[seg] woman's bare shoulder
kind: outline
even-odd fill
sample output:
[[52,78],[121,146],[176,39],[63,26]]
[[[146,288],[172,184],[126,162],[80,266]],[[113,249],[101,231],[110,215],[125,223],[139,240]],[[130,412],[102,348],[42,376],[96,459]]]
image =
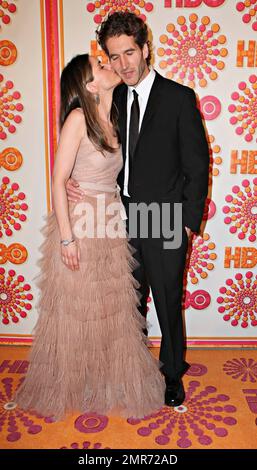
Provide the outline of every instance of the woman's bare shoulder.
[[82,137],[85,133],[86,127],[85,119],[83,111],[79,108],[76,108],[70,112],[66,119],[63,127],[67,129],[68,127],[71,131],[75,132],[78,132]]

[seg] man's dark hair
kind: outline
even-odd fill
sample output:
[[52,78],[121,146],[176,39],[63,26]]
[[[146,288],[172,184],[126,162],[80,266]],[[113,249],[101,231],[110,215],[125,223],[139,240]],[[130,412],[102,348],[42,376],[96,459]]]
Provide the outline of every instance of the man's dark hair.
[[98,42],[106,54],[109,55],[108,50],[106,46],[106,41],[110,38],[115,36],[119,36],[123,34],[129,36],[133,36],[136,44],[140,47],[141,51],[146,43],[149,50],[149,54],[146,60],[148,66],[150,65],[151,59],[151,45],[148,39],[148,29],[146,23],[138,16],[130,12],[126,11],[124,12],[116,12],[108,15],[106,20],[102,22],[96,33],[97,38]]

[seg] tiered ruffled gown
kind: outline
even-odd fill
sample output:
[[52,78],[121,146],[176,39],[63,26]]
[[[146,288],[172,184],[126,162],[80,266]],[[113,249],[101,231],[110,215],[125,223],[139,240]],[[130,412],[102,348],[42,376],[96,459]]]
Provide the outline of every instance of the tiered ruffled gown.
[[[111,203],[117,203],[117,209],[121,207],[120,197],[116,189],[116,178],[122,166],[122,157],[120,148],[113,154],[108,152],[104,155],[95,149],[85,133],[80,145],[71,177],[79,181],[84,191],[83,200],[77,203],[69,203],[69,211],[72,228],[80,248],[80,270],[70,271],[62,262],[60,254],[60,236],[55,215],[53,211],[48,215],[43,229],[44,241],[41,247],[40,272],[36,279],[40,290],[40,298],[38,304],[39,317],[34,332],[34,338],[29,359],[30,363],[27,374],[14,399],[21,408],[34,410],[45,416],[53,416],[55,420],[63,419],[68,412],[95,412],[103,414],[115,414],[127,417],[142,417],[160,408],[164,402],[164,382],[159,361],[152,356],[147,346],[147,339],[142,331],[146,322],[137,309],[139,302],[138,286],[132,274],[136,266],[136,262],[126,236],[125,223],[122,219],[119,209],[115,211],[116,223],[112,222],[114,216],[107,213]],[[101,231],[109,224],[119,236],[108,235],[102,238],[85,236],[85,229],[89,226],[88,212],[94,219],[93,227]],[[99,201],[106,204],[105,220],[96,217]]]

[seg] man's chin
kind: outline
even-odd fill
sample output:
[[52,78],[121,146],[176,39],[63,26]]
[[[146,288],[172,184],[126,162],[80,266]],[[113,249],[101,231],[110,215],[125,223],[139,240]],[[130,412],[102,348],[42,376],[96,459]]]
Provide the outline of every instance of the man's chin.
[[129,86],[136,86],[137,82],[138,82],[138,78],[134,76],[129,77],[123,76],[122,75],[122,79],[125,84]]
[[136,86],[138,82],[134,80],[123,80],[123,81],[127,86],[134,87]]

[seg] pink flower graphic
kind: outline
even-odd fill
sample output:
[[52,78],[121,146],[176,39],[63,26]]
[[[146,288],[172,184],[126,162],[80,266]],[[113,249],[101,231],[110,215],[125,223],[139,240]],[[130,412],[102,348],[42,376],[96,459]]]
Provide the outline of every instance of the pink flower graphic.
[[219,291],[222,295],[217,298],[217,301],[220,306],[217,311],[222,314],[224,321],[230,321],[231,325],[235,327],[239,325],[243,328],[246,328],[250,326],[256,327],[257,323],[256,315],[257,309],[257,274],[255,277],[252,271],[248,271],[244,277],[241,273],[237,273],[234,280],[230,278],[226,280],[226,286],[221,287]]
[[[1,30],[1,22],[5,25],[9,24],[11,21],[11,15],[15,13],[17,8],[15,4],[10,2],[6,0],[0,0],[0,32]],[[13,0],[15,1],[17,0]]]
[[[235,129],[236,134],[240,136],[244,134],[244,140],[247,142],[251,142],[254,140],[254,136],[256,132],[257,122],[257,75],[251,75],[249,78],[249,85],[247,82],[243,81],[238,84],[239,93],[238,91],[232,93],[231,97],[234,103],[229,105],[228,110],[233,115],[230,119],[230,124],[236,126]],[[257,143],[257,137],[256,140]]]
[[[20,112],[23,111],[23,106],[21,102],[15,102],[21,99],[21,95],[19,91],[12,91],[14,84],[11,80],[6,81],[5,85],[0,87],[0,139],[5,140],[7,137],[6,130],[12,134],[16,132],[16,125],[22,123],[22,117],[20,116]],[[0,74],[0,85],[2,81],[3,83],[4,78],[2,74]]]
[[250,181],[246,179],[242,181],[242,189],[238,185],[232,186],[232,194],[227,195],[224,200],[228,203],[222,208],[223,212],[226,216],[224,219],[224,223],[231,226],[229,230],[231,234],[237,234],[238,240],[244,240],[248,234],[249,242],[256,242],[257,208],[257,178],[253,178],[253,185],[251,185]]
[[228,50],[223,46],[226,42],[226,36],[222,35],[218,35],[221,27],[217,24],[211,24],[209,16],[202,17],[198,23],[198,16],[194,13],[189,16],[189,24],[187,24],[187,19],[183,16],[178,17],[176,25],[172,23],[167,25],[166,29],[170,36],[164,34],[160,37],[160,41],[163,46],[157,49],[158,56],[162,58],[159,63],[160,69],[169,69],[166,73],[166,78],[175,79],[180,83],[185,84],[193,88],[197,85],[201,87],[206,87],[209,80],[216,80],[218,76],[218,72],[224,69],[225,63],[222,59],[227,56]]
[[[33,435],[40,433],[42,430],[41,424],[45,423],[49,424],[53,422],[50,418],[46,418],[34,412],[26,412],[20,409],[12,399],[15,391],[15,387],[14,378],[5,378],[1,379],[0,384],[0,432],[3,437],[5,437],[8,442],[15,442],[21,439],[23,432]],[[23,380],[23,377],[19,382],[19,386]],[[41,421],[38,423],[39,418]]]
[[204,233],[203,237],[199,236],[193,236],[193,242],[191,255],[189,261],[189,266],[188,270],[189,278],[192,284],[196,284],[199,282],[199,278],[204,279],[208,277],[208,272],[213,270],[214,266],[213,261],[216,260],[217,256],[213,251],[216,247],[215,243],[209,241],[210,237],[208,233]]
[[7,326],[10,322],[10,318],[13,323],[18,323],[20,320],[20,318],[25,318],[27,314],[32,308],[31,302],[33,299],[33,295],[29,291],[31,290],[31,286],[28,284],[24,284],[25,278],[21,275],[16,276],[16,272],[13,270],[9,270],[7,274],[4,268],[0,268],[0,313],[3,318],[1,322]]
[[97,25],[102,22],[108,14],[113,13],[119,11],[123,12],[126,11],[130,11],[139,16],[145,21],[147,17],[142,13],[142,9],[148,13],[152,11],[154,7],[153,3],[148,1],[140,0],[99,0],[101,1],[88,2],[87,7],[87,11],[90,13],[96,13],[94,17],[94,21]]
[[186,394],[186,400],[184,404],[178,407],[174,408],[163,407],[160,411],[147,416],[143,419],[128,419],[128,423],[137,427],[137,434],[145,438],[153,433],[155,442],[160,445],[165,445],[175,443],[181,448],[190,448],[193,444],[191,439],[196,438],[199,444],[205,447],[213,444],[213,437],[224,438],[229,434],[228,428],[237,424],[237,420],[230,414],[236,413],[236,407],[227,402],[231,399],[226,395],[217,393],[217,388],[213,386],[207,386],[201,390],[201,386],[200,382],[193,380],[189,384]]
[[257,23],[256,19],[257,11],[257,0],[247,0],[243,1],[237,2],[236,7],[237,11],[243,14],[242,19],[243,23],[248,24],[252,23],[251,24],[253,31],[257,31]]
[[2,178],[2,184],[0,187],[0,238],[3,237],[3,232],[8,236],[13,236],[13,230],[19,231],[21,228],[20,222],[25,222],[27,219],[26,215],[23,212],[27,211],[28,207],[26,203],[22,202],[26,197],[24,193],[22,192],[15,194],[19,189],[19,185],[16,183],[12,183],[10,186],[10,180],[8,177]]
[[257,383],[257,362],[253,359],[240,358],[240,359],[234,358],[236,359],[229,360],[224,364],[223,369],[226,374],[230,376],[234,379],[239,379],[243,382],[249,381],[253,383]]

